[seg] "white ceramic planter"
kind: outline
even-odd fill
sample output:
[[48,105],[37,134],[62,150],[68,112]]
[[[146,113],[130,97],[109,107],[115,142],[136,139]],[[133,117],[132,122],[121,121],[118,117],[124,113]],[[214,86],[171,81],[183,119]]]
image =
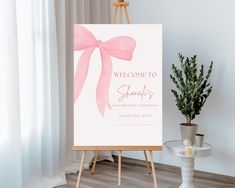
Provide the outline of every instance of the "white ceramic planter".
[[181,139],[183,140],[187,139],[191,140],[192,145],[194,145],[195,141],[195,134],[197,133],[198,125],[196,124],[191,124],[190,126],[186,123],[182,123],[180,124],[181,134]]

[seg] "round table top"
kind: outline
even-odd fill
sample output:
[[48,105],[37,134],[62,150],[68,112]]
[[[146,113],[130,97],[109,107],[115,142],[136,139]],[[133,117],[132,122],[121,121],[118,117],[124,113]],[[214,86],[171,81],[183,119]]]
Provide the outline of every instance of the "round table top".
[[180,157],[193,158],[197,158],[206,157],[212,155],[212,146],[206,143],[204,143],[202,147],[200,147],[192,146],[193,154],[194,155],[188,155],[184,154],[185,147],[182,142],[182,140],[172,140],[174,141],[169,141],[164,143],[164,150],[169,153]]

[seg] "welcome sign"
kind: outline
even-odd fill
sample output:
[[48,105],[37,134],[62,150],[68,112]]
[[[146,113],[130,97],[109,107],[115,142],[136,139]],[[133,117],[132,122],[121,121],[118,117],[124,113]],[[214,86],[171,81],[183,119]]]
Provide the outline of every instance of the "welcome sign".
[[162,25],[74,25],[74,146],[162,146]]

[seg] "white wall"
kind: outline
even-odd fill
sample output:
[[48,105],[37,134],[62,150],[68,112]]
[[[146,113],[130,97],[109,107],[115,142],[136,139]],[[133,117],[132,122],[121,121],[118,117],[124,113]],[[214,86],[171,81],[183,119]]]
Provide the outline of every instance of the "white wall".
[[[169,77],[172,63],[179,64],[177,53],[181,52],[187,56],[198,55],[199,62],[209,66],[210,60],[214,60],[214,68],[212,76],[212,81],[214,88],[212,95],[209,98],[201,114],[194,122],[200,124],[200,132],[205,133],[207,142],[213,145],[214,149],[214,153],[212,157],[196,160],[196,169],[226,175],[235,176],[235,83],[235,0],[180,0],[176,1],[172,0],[129,0],[130,4],[129,10],[131,22],[136,24],[153,23],[163,24],[163,33],[164,87],[163,95],[164,97],[164,131],[163,135],[164,141],[180,138],[179,123],[184,121],[184,119],[176,108],[173,97],[170,90],[173,86]],[[179,165],[179,159],[165,154],[159,151],[155,158],[157,162],[165,163],[175,165]],[[130,157],[143,158],[143,152],[126,152],[125,155]]]

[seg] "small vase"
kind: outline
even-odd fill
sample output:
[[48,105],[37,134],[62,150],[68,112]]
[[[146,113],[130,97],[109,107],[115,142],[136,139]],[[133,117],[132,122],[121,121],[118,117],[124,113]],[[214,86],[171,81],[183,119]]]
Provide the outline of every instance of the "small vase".
[[204,134],[195,134],[195,145],[198,147],[203,147],[204,138]]
[[188,125],[187,123],[182,123],[180,124],[181,130],[181,137],[182,141],[186,139],[189,139],[190,140],[192,145],[194,145],[195,141],[195,134],[197,133],[198,125],[196,124],[192,124]]

